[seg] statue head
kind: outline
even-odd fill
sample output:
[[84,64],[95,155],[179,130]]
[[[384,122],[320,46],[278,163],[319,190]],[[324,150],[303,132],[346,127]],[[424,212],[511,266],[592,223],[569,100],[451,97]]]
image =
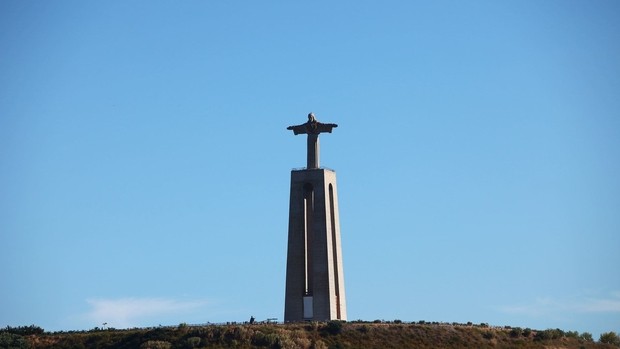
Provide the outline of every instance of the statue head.
[[308,114],[308,121],[311,122],[316,122],[316,119],[313,113],[312,112]]

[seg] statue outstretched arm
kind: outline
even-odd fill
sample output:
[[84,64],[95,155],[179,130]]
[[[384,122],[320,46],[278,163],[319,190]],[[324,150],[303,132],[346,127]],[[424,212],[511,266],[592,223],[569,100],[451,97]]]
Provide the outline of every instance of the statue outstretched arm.
[[295,135],[302,134],[312,134],[327,133],[331,133],[333,128],[338,127],[338,124],[328,123],[321,123],[316,121],[312,122],[310,121],[300,125],[291,126],[287,127],[287,130],[292,130]]
[[338,125],[333,123],[323,123],[317,122],[317,132],[320,133],[326,133],[324,132],[331,133],[332,131],[332,129],[338,127]]
[[308,133],[306,128],[306,124],[302,124],[302,125],[291,126],[287,127],[287,130],[293,130],[294,134],[295,135]]

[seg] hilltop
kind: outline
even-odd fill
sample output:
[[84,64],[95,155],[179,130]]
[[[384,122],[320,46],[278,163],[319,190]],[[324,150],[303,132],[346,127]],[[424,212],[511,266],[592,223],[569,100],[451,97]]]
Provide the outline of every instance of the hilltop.
[[20,333],[8,329],[0,331],[0,348],[31,348],[35,349],[58,348],[126,348],[153,349],[193,348],[299,348],[305,349],[352,348],[525,348],[545,348],[588,349],[619,348],[615,345],[594,342],[588,333],[566,332],[558,329],[537,331],[529,329],[505,327],[493,327],[483,324],[404,323],[397,321],[391,323],[373,322],[355,322],[349,323],[332,321],[325,323],[316,323],[276,324],[272,323],[193,326],[182,324],[178,326],[128,330],[102,329],[80,332],[65,332],[47,333],[34,327],[28,327]]

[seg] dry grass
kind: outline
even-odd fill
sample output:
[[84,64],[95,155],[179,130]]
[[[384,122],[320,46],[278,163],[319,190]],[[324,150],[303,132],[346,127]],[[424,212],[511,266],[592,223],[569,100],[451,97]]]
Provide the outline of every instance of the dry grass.
[[573,349],[618,348],[608,345],[585,341],[581,339],[563,336],[558,338],[541,340],[535,337],[535,331],[527,337],[511,335],[510,329],[460,325],[393,323],[357,323],[309,323],[285,324],[223,325],[216,326],[140,329],[121,331],[105,330],[80,333],[42,334],[27,336],[29,343],[34,349],[61,348],[146,348],[156,344],[174,348],[242,348],[310,349],[361,348],[367,349],[416,348],[424,349],[459,348],[506,348]]

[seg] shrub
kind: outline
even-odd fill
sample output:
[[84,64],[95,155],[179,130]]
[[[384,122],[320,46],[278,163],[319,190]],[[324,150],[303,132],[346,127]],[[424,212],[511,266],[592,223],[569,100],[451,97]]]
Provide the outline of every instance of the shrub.
[[591,333],[587,332],[583,332],[579,337],[581,339],[588,342],[593,342],[593,337]]
[[537,332],[534,338],[534,340],[540,341],[547,340],[552,340],[559,339],[563,337],[564,337],[564,333],[562,330],[558,329],[548,329],[546,330]]
[[543,330],[545,331],[539,331],[535,333],[534,340],[537,341],[542,341],[551,339],[551,333],[547,330]]
[[523,330],[519,327],[513,327],[509,333],[510,337],[515,338],[517,338],[521,336],[523,332]]
[[258,331],[257,330],[252,337],[251,342],[253,345],[260,346],[266,346],[270,345],[266,335],[262,332]]
[[187,339],[187,345],[191,348],[195,348],[199,346],[201,341],[201,338],[199,337],[191,337]]
[[484,336],[482,337],[489,340],[494,338],[494,333],[491,331],[485,331],[487,332],[483,332],[482,336]]
[[265,336],[265,338],[266,344],[270,347],[274,347],[277,345],[279,345],[279,338],[277,334],[273,333],[270,333]]
[[528,328],[525,328],[523,331],[523,336],[525,337],[529,337],[532,333],[532,329]]
[[165,341],[154,340],[150,340],[150,341],[145,342],[139,347],[142,349],[170,349],[172,345],[169,342]]
[[565,336],[571,338],[577,338],[575,339],[579,338],[579,333],[576,331],[567,331],[566,333],[565,331]]
[[33,324],[33,325],[28,326],[24,326],[14,327],[8,326],[4,329],[0,330],[0,332],[6,332],[19,335],[25,336],[30,335],[34,335],[43,334],[44,332],[43,328],[40,327]]
[[343,325],[344,324],[340,321],[334,320],[335,321],[330,321],[327,323],[326,330],[329,334],[335,335],[341,333]]
[[0,348],[9,348],[13,349],[30,348],[27,342],[22,336],[17,334],[10,333],[4,332],[0,332]]
[[552,339],[559,339],[565,336],[565,332],[562,330],[558,328],[550,330],[551,332]]
[[303,349],[309,349],[312,343],[311,340],[305,337],[301,336],[294,336],[292,339],[293,343],[294,343],[293,347],[296,348]]
[[600,335],[599,342],[607,344],[615,345],[616,346],[620,346],[620,337],[614,332],[606,332],[608,333],[603,333]]
[[321,340],[317,340],[313,342],[311,346],[311,349],[328,349],[327,345],[322,341]]

